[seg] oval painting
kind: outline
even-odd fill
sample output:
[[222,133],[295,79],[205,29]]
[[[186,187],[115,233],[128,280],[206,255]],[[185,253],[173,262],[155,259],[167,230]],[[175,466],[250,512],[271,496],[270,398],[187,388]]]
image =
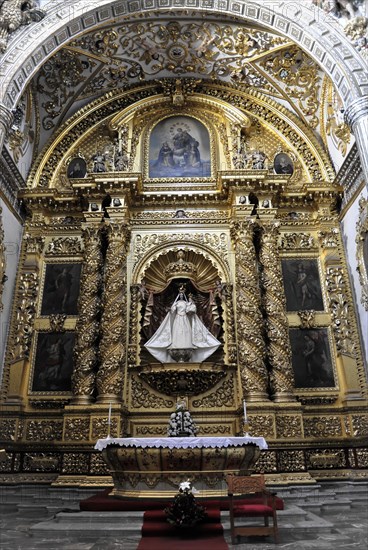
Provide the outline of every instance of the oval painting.
[[67,177],[70,178],[83,178],[85,177],[87,172],[87,168],[86,163],[84,159],[80,157],[74,157],[70,162],[67,169]]
[[210,145],[209,134],[205,126],[200,122],[192,117],[184,116],[174,116],[165,119],[158,123],[151,132],[149,148],[149,178],[198,177],[209,177],[211,174]]
[[273,164],[275,173],[278,174],[289,174],[289,175],[293,174],[294,170],[294,166],[292,161],[288,154],[284,153],[278,153],[274,158],[274,162]]

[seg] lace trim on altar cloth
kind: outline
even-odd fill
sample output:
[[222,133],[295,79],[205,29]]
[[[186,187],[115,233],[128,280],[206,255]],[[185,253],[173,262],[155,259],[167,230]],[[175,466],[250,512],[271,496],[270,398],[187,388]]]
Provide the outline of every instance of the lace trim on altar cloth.
[[225,448],[231,446],[242,446],[250,444],[254,444],[261,449],[267,449],[268,445],[263,437],[169,437],[163,438],[113,438],[99,439],[94,448],[101,451],[110,445],[118,445],[124,447],[151,448],[181,448],[185,449],[190,448]]

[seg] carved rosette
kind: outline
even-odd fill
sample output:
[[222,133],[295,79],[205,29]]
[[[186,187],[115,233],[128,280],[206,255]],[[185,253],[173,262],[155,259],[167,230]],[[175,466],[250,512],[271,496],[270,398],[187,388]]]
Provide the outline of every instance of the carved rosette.
[[125,364],[126,348],[127,316],[126,261],[127,249],[129,244],[130,232],[125,222],[111,222],[106,230],[108,245],[105,262],[105,270],[103,300],[103,314],[101,322],[101,328],[102,336],[100,346],[101,365],[97,375],[98,402],[120,402],[123,389],[123,368]]
[[102,267],[101,236],[98,227],[86,226],[81,233],[84,243],[84,261],[80,284],[79,311],[79,317],[76,326],[76,342],[74,352],[75,366],[72,378],[72,389],[74,396],[73,403],[90,403],[95,388],[96,368],[98,359],[97,342],[99,335],[100,293],[102,279],[101,275]]
[[267,372],[265,364],[266,351],[262,333],[263,329],[263,320],[260,308],[261,300],[257,268],[256,254],[253,241],[254,227],[254,221],[237,221],[232,224],[230,230],[235,249],[236,273],[236,292],[237,326],[238,356],[243,395],[247,395],[247,400],[258,400],[267,398]]
[[268,342],[268,356],[271,367],[271,381],[276,401],[287,401],[295,399],[292,394],[294,382],[291,360],[291,349],[288,328],[288,321],[286,311],[286,303],[283,289],[281,264],[278,252],[279,223],[263,224],[261,234],[261,240],[260,261],[262,265],[263,304],[267,316],[266,327]]

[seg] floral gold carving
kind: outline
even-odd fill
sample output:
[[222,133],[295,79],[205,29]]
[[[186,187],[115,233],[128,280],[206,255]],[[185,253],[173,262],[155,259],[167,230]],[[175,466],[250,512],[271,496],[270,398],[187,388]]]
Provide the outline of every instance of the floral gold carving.
[[[93,418],[92,423],[92,429],[91,440],[95,441],[101,438],[106,438],[109,432],[112,437],[119,437],[123,435],[118,433],[118,422],[117,418],[112,417],[110,427],[108,423],[108,417],[105,418]],[[108,414],[108,411],[105,413]]]
[[300,327],[303,329],[312,328],[316,327],[316,318],[315,320],[316,312],[313,310],[305,310],[301,311],[298,311],[298,315],[300,319]]
[[274,417],[273,415],[255,415],[251,414],[249,418],[250,430],[251,435],[255,437],[263,437],[266,439],[271,438],[271,439],[275,438],[275,434]]
[[13,330],[10,338],[9,353],[11,360],[16,360],[28,356],[33,332],[33,324],[36,311],[36,305],[37,301],[39,284],[38,273],[34,272],[24,272],[21,276],[18,289],[17,298],[17,307],[13,324]]
[[146,437],[150,437],[154,436],[165,437],[167,436],[167,426],[157,426],[159,425],[151,426],[143,425],[139,425],[135,427],[135,432],[137,436]]
[[332,317],[332,325],[335,337],[337,350],[340,353],[355,357],[357,353],[357,347],[352,328],[352,324],[350,319],[349,302],[346,292],[345,275],[343,268],[339,267],[328,267],[326,274],[326,282],[328,290],[329,308],[330,306]]
[[220,380],[226,376],[226,371],[215,372],[199,370],[186,372],[170,370],[166,372],[141,372],[139,375],[147,384],[160,393],[168,395],[182,394],[189,395],[197,395],[205,392],[217,384]]
[[266,329],[269,343],[267,351],[271,367],[270,377],[272,388],[275,394],[275,399],[293,399],[292,394],[294,383],[291,361],[291,349],[289,337],[285,297],[283,287],[281,265],[277,244],[279,233],[279,224],[277,223],[263,224],[261,233],[260,261],[263,267],[262,276],[262,284],[264,291],[263,299],[264,307],[267,316]]
[[329,450],[325,450],[309,451],[308,450],[306,454],[308,467],[317,469],[322,468],[332,468],[345,467],[346,463],[344,454],[343,450]]
[[130,289],[130,309],[129,332],[128,355],[128,366],[130,367],[135,365],[138,361],[138,340],[137,331],[139,312],[139,301],[141,297],[139,285],[132,285]]
[[253,239],[255,225],[253,221],[233,222],[230,228],[231,236],[235,248],[236,270],[236,301],[237,323],[238,356],[243,395],[265,397],[267,392],[267,372],[265,364],[266,351],[262,333],[262,316],[260,308],[261,300],[257,268],[256,256]]
[[290,451],[280,451],[278,455],[279,470],[287,472],[293,472],[302,471],[306,469],[305,467],[304,454],[302,450],[292,450]]
[[281,248],[286,250],[295,249],[309,249],[315,247],[315,243],[314,239],[312,235],[308,233],[284,233],[282,237]]
[[368,200],[362,197],[359,201],[359,219],[356,228],[356,242],[357,246],[356,253],[356,257],[358,265],[357,269],[358,271],[361,287],[361,302],[366,310],[368,310],[368,259],[364,257],[364,247],[367,248],[368,234]]
[[357,458],[358,467],[367,469],[368,467],[368,450],[366,449],[356,449],[355,453]]
[[71,440],[74,441],[89,440],[89,418],[82,419],[84,418],[65,418],[64,436],[64,440],[67,441]]
[[65,331],[64,324],[65,321],[67,316],[66,314],[52,314],[49,316],[50,326],[48,330],[50,332],[63,332]]
[[4,441],[11,440],[15,440],[16,432],[16,421],[17,420],[13,419],[2,418],[0,421],[0,440]]
[[323,438],[337,436],[342,436],[342,427],[340,417],[334,416],[317,416],[315,417],[304,417],[303,421],[304,425],[304,433],[305,437]]
[[115,400],[120,401],[122,395],[125,363],[126,359],[127,305],[126,270],[126,256],[130,238],[130,232],[125,222],[110,222],[107,231],[108,246],[106,256],[103,301],[103,313],[101,323],[102,335],[100,345],[101,364],[97,376],[97,386],[99,398],[104,395],[113,395]]
[[62,474],[87,474],[89,469],[89,454],[85,453],[64,453],[63,457]]
[[84,243],[84,256],[80,287],[80,293],[78,305],[79,317],[76,326],[76,342],[74,351],[75,365],[72,377],[72,387],[73,395],[77,398],[85,398],[90,399],[95,389],[96,370],[98,357],[97,352],[97,342],[99,335],[100,295],[102,280],[102,263],[101,240],[98,228],[86,226],[81,233]]
[[150,407],[155,409],[162,408],[172,408],[174,405],[174,401],[171,399],[165,399],[156,395],[152,393],[140,382],[134,377],[132,377],[131,384],[131,400],[133,408]]
[[55,239],[50,242],[46,252],[47,255],[62,256],[79,256],[82,252],[80,239],[77,237],[61,237],[56,239]]
[[302,430],[301,417],[297,416],[283,415],[276,415],[276,428],[277,438],[301,438],[303,434],[302,435]]
[[234,397],[234,380],[233,375],[230,375],[220,386],[217,390],[202,398],[202,399],[195,400],[191,401],[194,408],[206,407],[210,408],[219,407],[229,407],[234,406],[235,402]]
[[60,455],[51,453],[43,453],[25,453],[23,463],[23,471],[44,472],[53,472],[58,471],[60,463]]
[[40,235],[34,235],[29,233],[25,233],[23,241],[24,243],[27,254],[40,254],[42,253],[45,241],[45,237]]
[[319,231],[318,236],[321,244],[323,248],[334,248],[338,246],[339,236],[339,230],[336,228],[332,228],[329,230],[323,231]]
[[367,436],[368,434],[368,416],[367,414],[357,415],[353,414],[351,418],[353,428],[353,432],[354,436]]
[[63,422],[58,420],[31,420],[27,422],[26,431],[26,439],[29,441],[60,441],[62,437]]
[[255,465],[255,473],[268,473],[277,472],[277,455],[275,451],[265,451],[260,454],[260,456]]
[[108,466],[106,462],[104,461],[102,456],[101,453],[93,453],[90,458],[90,471],[91,475],[109,475],[110,471]]

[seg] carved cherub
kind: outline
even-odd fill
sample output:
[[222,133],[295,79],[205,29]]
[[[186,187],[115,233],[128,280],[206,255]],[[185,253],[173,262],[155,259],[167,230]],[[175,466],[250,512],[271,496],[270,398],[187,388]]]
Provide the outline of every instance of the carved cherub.
[[29,24],[33,21],[38,22],[47,14],[42,10],[38,6],[34,0],[30,0],[26,2],[23,0],[0,0],[0,51],[5,52],[7,46],[8,36],[19,28],[20,26]]

